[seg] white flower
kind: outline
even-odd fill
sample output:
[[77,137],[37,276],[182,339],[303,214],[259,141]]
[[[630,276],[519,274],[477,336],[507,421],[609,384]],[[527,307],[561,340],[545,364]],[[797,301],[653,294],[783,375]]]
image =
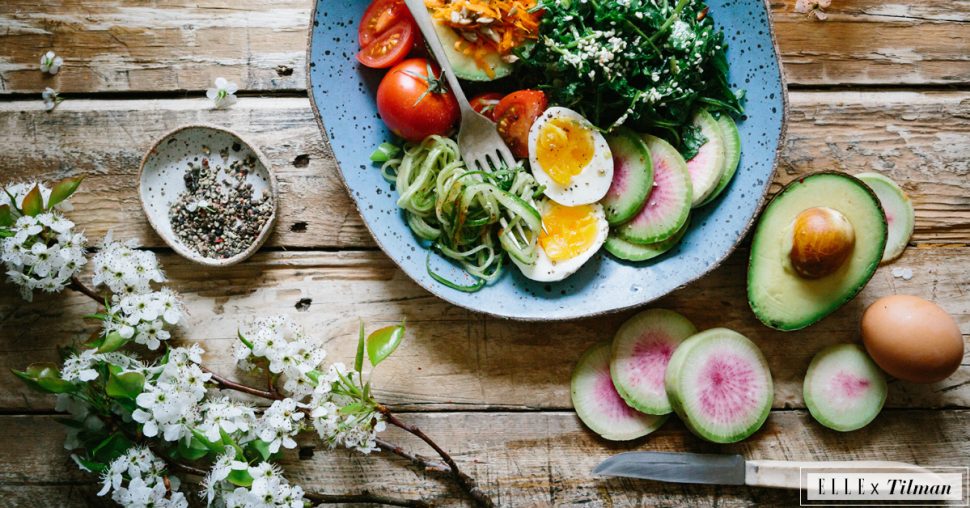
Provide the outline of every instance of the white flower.
[[53,110],[63,99],[59,96],[58,92],[53,89],[47,86],[42,93],[42,97],[46,110],[49,111]]
[[22,297],[30,302],[33,290],[38,289],[48,292],[57,292],[63,289],[87,261],[84,249],[87,240],[82,234],[73,232],[74,223],[60,216],[57,212],[47,212],[32,216],[20,216],[10,230],[11,236],[0,241],[0,259],[4,264],[10,281],[20,286]]
[[249,488],[239,487],[225,495],[223,500],[226,508],[268,508],[273,507],[304,508],[304,490],[298,486],[291,485],[282,475],[280,468],[265,461],[255,466],[250,466],[247,471],[253,479],[253,483]]
[[58,72],[63,63],[63,59],[55,54],[54,51],[47,51],[40,59],[40,71],[54,75]]
[[197,344],[190,348],[174,348],[169,352],[167,362],[147,369],[150,374],[141,393],[135,399],[138,408],[132,414],[132,418],[143,425],[142,431],[146,437],[153,437],[160,434],[167,441],[177,441],[192,435],[192,430],[201,420],[200,404],[206,393],[205,383],[211,379],[211,373],[204,372],[199,365],[202,350]]
[[184,308],[177,293],[167,288],[157,291],[140,294],[115,295],[107,310],[110,318],[104,321],[106,334],[116,330],[123,338],[132,339],[137,343],[142,344],[152,350],[157,350],[161,342],[169,340],[172,334],[165,328],[179,324]]
[[281,446],[289,449],[296,448],[296,443],[293,438],[301,431],[300,421],[304,418],[304,413],[298,410],[296,401],[289,398],[281,400],[275,401],[270,407],[266,409],[256,425],[256,434],[260,440],[266,442],[271,453],[277,453]]
[[316,383],[310,378],[310,372],[316,370],[326,357],[326,352],[321,346],[313,344],[308,338],[301,327],[285,315],[255,319],[241,329],[240,334],[253,345],[251,349],[243,344],[237,344],[234,350],[234,355],[239,366],[249,371],[261,360],[265,359],[269,372],[281,375],[284,381],[283,389],[291,395],[301,398],[311,394]]
[[237,99],[234,94],[238,91],[238,85],[234,82],[230,82],[221,76],[215,79],[215,88],[211,88],[207,90],[207,97],[214,102],[215,108],[222,109],[230,106],[235,103]]
[[235,454],[232,450],[220,456],[214,463],[209,473],[202,482],[205,496],[207,499],[207,506],[211,506],[216,498],[217,494],[228,489],[228,485],[225,481],[233,470],[248,470],[249,466],[246,462],[235,460]]
[[66,381],[73,382],[80,381],[85,382],[97,379],[99,375],[94,366],[100,359],[100,355],[93,349],[86,349],[79,354],[75,354],[67,358],[64,362],[61,371],[61,378]]
[[94,270],[92,281],[95,286],[105,285],[112,293],[118,295],[140,294],[152,291],[151,282],[161,283],[166,281],[155,254],[151,251],[137,250],[133,239],[123,243],[114,241],[110,232],[105,238],[100,247],[100,251],[93,257],[92,262]]
[[143,476],[154,477],[161,475],[165,469],[165,462],[159,459],[146,446],[138,446],[127,449],[126,453],[112,461],[102,475],[102,488],[97,495],[102,496],[113,490],[121,487],[126,479],[142,478]]
[[326,375],[320,378],[320,382],[315,389],[309,404],[310,410],[310,422],[320,437],[332,448],[340,446],[366,453],[377,450],[376,435],[386,429],[386,424],[379,413],[372,411],[368,413],[353,413],[344,415],[340,414],[340,408],[355,402],[353,398],[337,393],[332,389],[341,374],[350,379],[354,383],[358,382],[357,371],[347,372],[343,364],[338,362],[331,365]]
[[220,430],[230,434],[238,432],[248,433],[256,421],[256,416],[253,408],[243,403],[234,401],[228,398],[215,401],[209,401],[202,405],[203,418],[197,429],[203,433],[209,441],[218,442],[221,438]]

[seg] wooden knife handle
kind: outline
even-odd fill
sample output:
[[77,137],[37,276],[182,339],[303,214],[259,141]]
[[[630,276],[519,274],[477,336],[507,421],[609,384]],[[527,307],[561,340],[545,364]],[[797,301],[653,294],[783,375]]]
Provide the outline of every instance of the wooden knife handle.
[[811,468],[815,470],[830,470],[834,472],[843,472],[864,468],[886,470],[885,472],[931,473],[933,472],[916,465],[891,461],[787,461],[765,460],[747,460],[746,465],[745,484],[751,486],[794,489],[800,489],[800,468]]

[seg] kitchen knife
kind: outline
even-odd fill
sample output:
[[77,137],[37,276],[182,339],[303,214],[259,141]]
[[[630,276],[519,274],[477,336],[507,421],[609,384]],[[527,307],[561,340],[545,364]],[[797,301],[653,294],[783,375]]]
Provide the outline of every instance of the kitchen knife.
[[598,465],[593,471],[593,475],[634,478],[679,483],[738,485],[796,489],[800,489],[800,468],[810,468],[814,471],[842,472],[864,469],[895,473],[933,473],[927,469],[907,463],[888,461],[814,461],[745,460],[741,455],[662,452],[627,452],[610,457]]

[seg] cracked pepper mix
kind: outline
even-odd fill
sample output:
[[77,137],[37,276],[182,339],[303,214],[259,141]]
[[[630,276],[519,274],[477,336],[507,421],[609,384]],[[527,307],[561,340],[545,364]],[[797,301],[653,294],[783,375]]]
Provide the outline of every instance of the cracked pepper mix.
[[242,160],[233,161],[228,167],[210,165],[208,158],[203,158],[200,163],[190,162],[184,176],[186,191],[181,193],[170,209],[169,216],[173,232],[188,247],[204,257],[219,259],[229,258],[243,251],[255,242],[265,224],[273,214],[274,204],[270,192],[255,193],[252,184],[246,181],[248,175],[255,170],[256,160],[253,156]]

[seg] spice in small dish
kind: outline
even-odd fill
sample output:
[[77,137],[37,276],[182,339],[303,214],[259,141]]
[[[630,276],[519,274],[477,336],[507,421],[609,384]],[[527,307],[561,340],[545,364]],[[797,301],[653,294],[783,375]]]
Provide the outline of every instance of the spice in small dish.
[[169,217],[173,233],[188,248],[207,258],[224,259],[232,257],[245,250],[256,241],[265,224],[273,216],[274,206],[272,195],[268,192],[256,193],[247,176],[256,171],[257,159],[251,156],[244,159],[231,162],[228,167],[210,165],[208,158],[203,158],[200,163],[190,162],[184,176],[186,191],[180,194],[169,210]]

